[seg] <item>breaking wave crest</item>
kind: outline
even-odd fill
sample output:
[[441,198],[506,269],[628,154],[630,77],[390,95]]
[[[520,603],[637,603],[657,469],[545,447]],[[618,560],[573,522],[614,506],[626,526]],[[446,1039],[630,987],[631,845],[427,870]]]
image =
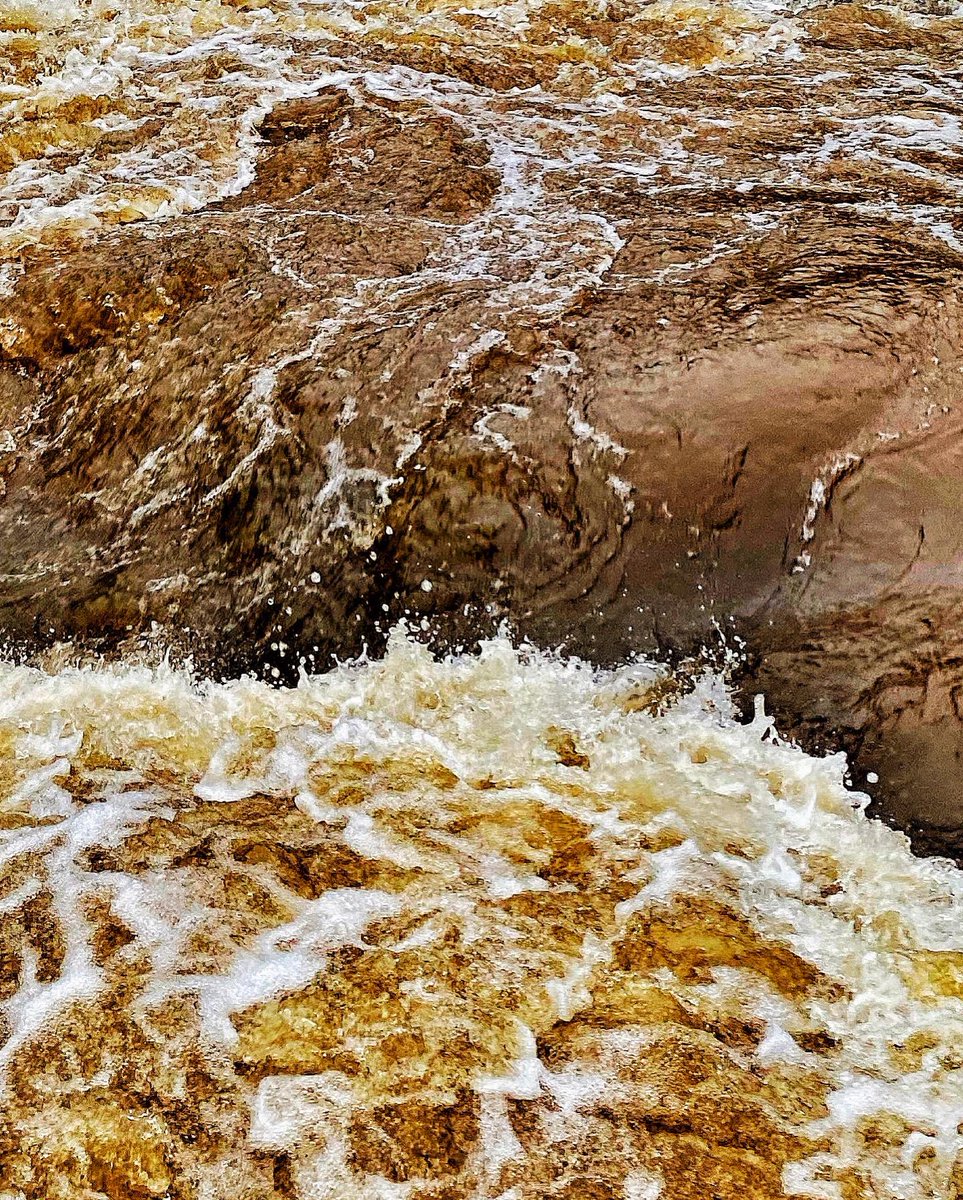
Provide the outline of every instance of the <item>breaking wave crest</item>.
[[914,859],[903,836],[864,816],[865,796],[846,788],[844,757],[814,758],[780,739],[760,706],[749,725],[738,722],[722,681],[707,675],[685,694],[672,674],[643,662],[606,672],[492,639],[477,654],[438,659],[397,630],[382,661],[345,665],[285,691],[248,679],[214,685],[164,667],[3,668],[0,680],[0,868],[3,1115],[0,1119],[0,1176],[5,1196],[296,1197],[702,1197],[714,1195],[917,1198],[955,1195],[963,1176],[963,875],[943,861]]

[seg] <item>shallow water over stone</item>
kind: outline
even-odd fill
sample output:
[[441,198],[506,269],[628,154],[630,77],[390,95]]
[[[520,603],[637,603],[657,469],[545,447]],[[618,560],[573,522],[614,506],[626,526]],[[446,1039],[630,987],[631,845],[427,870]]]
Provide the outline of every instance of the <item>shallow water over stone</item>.
[[447,644],[467,643],[507,615],[522,634],[612,663],[634,650],[685,651],[731,617],[759,660],[748,686],[771,694],[785,725],[851,748],[859,770],[877,769],[890,810],[951,831],[959,824],[960,189],[963,22],[953,5],[654,4],[198,3],[7,5],[2,8],[0,419],[0,624],[16,645],[68,641],[128,654],[148,636],[186,645],[222,671],[316,664],[377,644],[400,615],[431,616]]

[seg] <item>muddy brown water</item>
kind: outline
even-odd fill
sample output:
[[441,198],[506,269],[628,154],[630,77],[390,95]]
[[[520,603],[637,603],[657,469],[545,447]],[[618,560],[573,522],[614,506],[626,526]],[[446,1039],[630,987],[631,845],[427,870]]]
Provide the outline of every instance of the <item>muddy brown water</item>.
[[928,850],[963,854],[963,579],[960,306],[963,275],[963,21],[953,6],[526,4],[467,9],[398,3],[351,10],[252,4],[171,7],[144,2],[132,13],[28,5],[0,8],[4,108],[0,128],[0,627],[13,645],[39,651],[64,643],[132,656],[153,639],[191,649],[203,669],[230,674],[253,667],[279,679],[379,645],[398,618],[429,622],[442,644],[466,644],[507,618],[519,635],[609,664],[636,652],[683,656],[718,635],[745,640],[744,695],[762,691],[783,727],[812,747],[848,749],[858,781],[875,771],[878,806]]
[[[920,851],[963,859],[963,9],[955,4],[659,0],[0,0],[0,636],[41,669],[0,660],[0,1196],[2,1200],[960,1200],[963,1197],[963,876],[951,863],[911,855],[904,837],[866,816],[837,756]],[[761,692],[779,727],[819,756],[776,737],[764,712],[742,721],[719,680],[690,666],[738,658],[735,680],[748,715]],[[155,661],[192,654],[196,673]]]

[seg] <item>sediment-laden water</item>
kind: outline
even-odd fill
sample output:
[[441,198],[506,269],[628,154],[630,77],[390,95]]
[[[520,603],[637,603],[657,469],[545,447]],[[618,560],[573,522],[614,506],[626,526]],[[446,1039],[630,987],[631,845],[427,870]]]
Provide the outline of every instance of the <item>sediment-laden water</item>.
[[762,662],[758,678],[786,721],[829,744],[844,735],[861,769],[881,772],[891,810],[940,828],[935,843],[958,848],[959,798],[951,783],[963,746],[961,695],[961,380],[963,20],[955,4],[700,3],[257,3],[6,3],[0,8],[0,633],[34,649],[62,640],[127,656],[158,634],[228,676],[256,668],[293,682],[299,660],[315,667],[378,646],[406,613],[438,620],[448,645],[467,644],[508,616],[523,635],[608,663],[697,643],[718,621],[734,620]]
[[[914,859],[903,836],[866,817],[841,755],[819,759],[780,739],[762,707],[744,725],[721,678],[683,679],[633,653],[698,640],[725,618],[752,620],[764,677],[801,725],[885,743],[891,773],[917,779],[909,809],[949,828],[960,803],[953,748],[960,738],[960,288],[963,277],[963,12],[956,4],[442,2],[389,0],[0,3],[0,634],[47,657],[0,668],[0,1200],[774,1200],[953,1200],[963,1196],[963,875],[946,861]],[[398,618],[467,646],[506,616],[538,641],[629,665],[605,670],[491,637],[478,652],[435,658],[397,626]],[[192,647],[203,670],[142,666],[144,643]],[[368,645],[372,658],[320,670]]]
[[440,661],[397,632],[383,661],[349,665],[282,691],[248,679],[214,686],[162,668],[2,669],[2,1029],[0,1173],[4,1196],[71,1197],[538,1198],[953,1197],[963,1184],[963,876],[947,863],[914,859],[904,838],[861,814],[867,798],[844,787],[842,758],[816,759],[779,740],[761,707],[749,726],[734,722],[723,683],[706,676],[681,699],[671,677],[642,663],[606,673],[492,640],[478,654]]
[[[193,211],[242,192],[255,178],[260,122],[277,103],[335,89],[358,105],[421,104],[468,132],[487,151],[498,178],[498,202],[473,227],[447,242],[434,270],[478,279],[495,258],[514,257],[529,268],[514,290],[545,306],[597,272],[621,243],[617,218],[601,217],[605,177],[633,176],[665,191],[738,185],[747,198],[741,226],[726,240],[693,238],[688,259],[665,261],[653,281],[750,248],[779,217],[778,207],[756,206],[751,193],[761,187],[803,187],[847,167],[853,184],[867,168],[879,175],[876,209],[895,221],[921,225],[956,249],[960,146],[958,57],[963,38],[963,15],[953,2],[878,6],[812,3],[487,3],[473,7],[441,3],[261,0],[183,2],[84,0],[5,2],[0,13],[4,65],[0,154],[4,253],[71,232]],[[545,264],[538,249],[560,222],[567,226],[564,262]],[[732,116],[741,103],[758,104],[760,90],[771,99],[757,128],[740,128]],[[586,181],[581,205],[557,186],[579,175]],[[852,48],[863,54],[831,69]]]

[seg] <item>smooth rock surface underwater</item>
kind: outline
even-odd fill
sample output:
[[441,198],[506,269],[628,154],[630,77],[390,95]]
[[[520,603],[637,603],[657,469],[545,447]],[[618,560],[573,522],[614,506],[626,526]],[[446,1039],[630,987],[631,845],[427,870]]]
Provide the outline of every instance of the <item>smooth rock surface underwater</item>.
[[430,615],[445,643],[462,645],[507,616],[520,635],[613,664],[630,652],[688,650],[730,618],[754,655],[747,691],[763,688],[787,728],[851,751],[857,772],[878,771],[886,807],[903,822],[922,821],[951,851],[960,821],[961,686],[960,373],[961,20],[940,6],[523,5],[519,6],[222,4],[6,5],[2,199],[0,626],[17,646],[66,641],[127,653],[151,630],[228,674],[266,664],[291,680],[301,659],[317,665],[379,645],[402,614]]

